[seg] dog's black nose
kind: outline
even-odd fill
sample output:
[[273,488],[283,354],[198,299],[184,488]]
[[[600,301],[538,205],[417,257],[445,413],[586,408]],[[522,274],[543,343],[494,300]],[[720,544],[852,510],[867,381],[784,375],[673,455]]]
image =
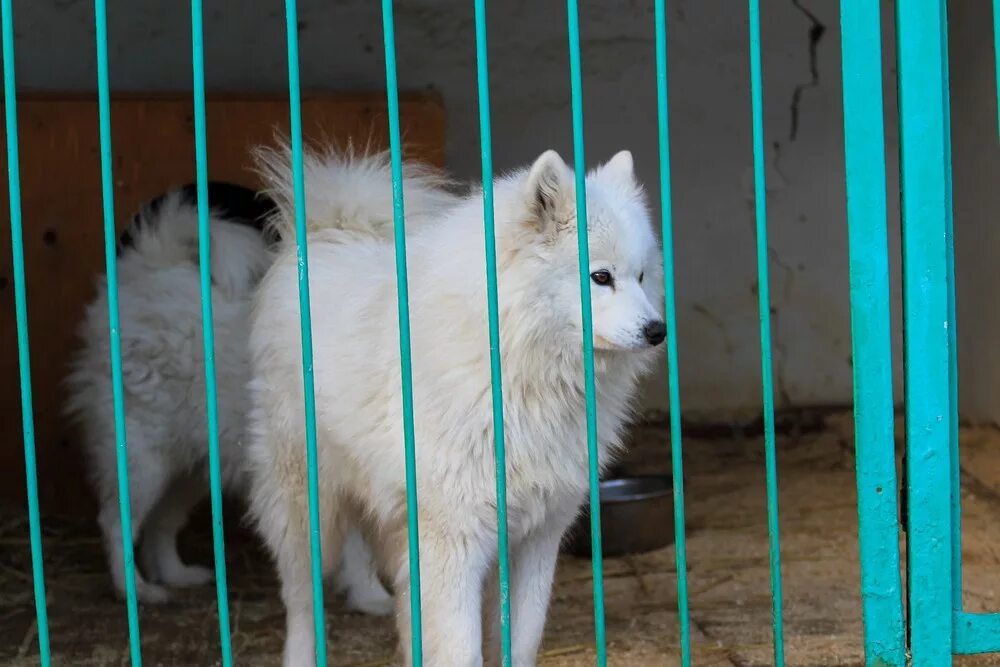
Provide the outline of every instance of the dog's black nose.
[[665,338],[666,332],[664,321],[650,321],[645,326],[643,330],[643,335],[649,344],[655,346],[661,344]]

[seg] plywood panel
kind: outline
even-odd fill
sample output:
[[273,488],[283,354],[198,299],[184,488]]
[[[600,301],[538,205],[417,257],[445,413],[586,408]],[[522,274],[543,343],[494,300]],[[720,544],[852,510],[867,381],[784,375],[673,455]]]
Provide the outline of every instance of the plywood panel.
[[[91,507],[76,440],[58,413],[62,398],[59,385],[75,340],[74,331],[85,302],[93,296],[94,276],[104,269],[97,104],[93,97],[47,96],[21,99],[19,106],[22,188],[31,344],[40,485],[44,511],[90,511]],[[116,216],[121,229],[140,204],[170,188],[194,180],[193,118],[190,97],[130,95],[113,99],[112,108]],[[248,169],[249,147],[273,141],[275,129],[288,134],[288,101],[275,97],[229,95],[208,100],[209,178],[256,186],[256,176]],[[13,300],[7,189],[3,187],[0,202],[3,230],[0,239],[0,415],[0,503],[24,503],[24,478]],[[373,93],[308,96],[303,100],[303,126],[307,141],[369,141],[378,148],[387,146],[385,96]],[[404,138],[411,153],[440,166],[444,162],[444,109],[436,96],[404,95],[401,101]]]

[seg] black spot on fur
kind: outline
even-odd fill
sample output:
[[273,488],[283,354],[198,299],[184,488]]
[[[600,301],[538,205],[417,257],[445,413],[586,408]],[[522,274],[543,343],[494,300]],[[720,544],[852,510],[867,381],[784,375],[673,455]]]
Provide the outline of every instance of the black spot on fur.
[[[262,232],[267,217],[275,211],[276,207],[273,201],[264,195],[245,187],[225,182],[209,182],[208,187],[209,207],[218,212],[224,217],[233,222],[246,224]],[[195,184],[189,184],[182,188],[185,199],[193,205],[197,205],[197,188]]]
[[[209,208],[232,223],[242,224],[252,227],[263,233],[267,219],[276,209],[275,203],[267,196],[245,187],[223,181],[209,181],[208,186],[208,198]],[[156,221],[167,194],[163,194],[148,202],[142,209],[145,215],[137,213],[133,218],[131,225],[123,231],[118,240],[117,254],[119,257],[124,249],[134,245],[134,236],[140,229],[144,218],[148,221]],[[197,185],[189,183],[180,188],[184,201],[193,206],[198,204]],[[280,240],[275,238],[268,241]]]
[[120,256],[124,247],[132,247],[134,240],[131,232],[131,228],[126,228],[120,236],[115,255]]

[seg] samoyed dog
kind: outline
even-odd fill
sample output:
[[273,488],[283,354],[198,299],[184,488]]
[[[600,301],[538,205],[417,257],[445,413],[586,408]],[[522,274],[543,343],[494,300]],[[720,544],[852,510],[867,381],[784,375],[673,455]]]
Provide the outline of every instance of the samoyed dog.
[[[168,588],[201,585],[213,580],[212,569],[185,564],[177,554],[176,537],[195,505],[207,495],[208,450],[195,187],[189,185],[151,202],[137,215],[119,239],[118,259],[121,349],[133,540],[140,539],[138,554],[142,572],[136,572],[137,597],[146,602],[160,602],[168,598]],[[220,461],[224,490],[245,494],[244,435],[248,399],[246,386],[250,376],[248,332],[252,291],[272,260],[263,232],[263,220],[274,207],[250,190],[224,183],[211,183],[209,189],[212,243],[211,269],[215,332]],[[68,377],[66,411],[79,425],[99,503],[99,520],[113,583],[119,594],[126,590],[116,468],[114,421],[105,276],[97,280],[97,295],[87,308],[79,330],[81,342]],[[349,606],[374,613],[388,613],[393,603],[375,576],[369,551],[356,533],[345,551],[339,583],[347,592]]]
[[[474,666],[486,663],[498,662],[499,628],[496,588],[497,539],[494,448],[484,251],[483,198],[480,189],[457,201],[446,197],[438,174],[408,164],[403,187],[408,229],[408,255],[424,663],[436,666]],[[323,557],[332,563],[346,531],[360,525],[371,539],[379,566],[395,592],[401,658],[410,663],[410,605],[399,337],[394,250],[384,230],[392,224],[390,169],[384,157],[309,157],[306,180]],[[527,169],[496,179],[495,210],[506,441],[513,663],[523,667],[536,664],[560,541],[587,495],[588,465],[574,174],[557,153],[549,150]],[[296,255],[292,244],[285,242],[257,291],[251,327],[251,513],[276,562],[287,619],[284,665],[298,667],[314,664],[305,458]],[[608,465],[621,443],[640,377],[649,369],[666,334],[661,312],[661,263],[645,195],[634,174],[631,154],[623,151],[586,176],[597,396],[600,464]],[[265,153],[261,162],[278,207],[277,232],[291,239],[293,200],[286,155]]]

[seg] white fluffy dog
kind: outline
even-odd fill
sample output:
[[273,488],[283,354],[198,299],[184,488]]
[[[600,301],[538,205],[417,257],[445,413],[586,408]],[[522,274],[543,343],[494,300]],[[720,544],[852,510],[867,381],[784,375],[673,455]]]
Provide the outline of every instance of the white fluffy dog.
[[[195,505],[207,495],[207,434],[196,212],[193,187],[172,192],[144,208],[121,237],[118,252],[121,341],[133,539],[141,537],[139,556],[142,572],[136,572],[137,595],[146,603],[166,600],[169,586],[193,586],[210,582],[214,574],[207,568],[184,564],[177,554],[176,537]],[[252,191],[222,183],[210,186],[212,250],[212,269],[221,470],[225,490],[245,493],[244,443],[249,373],[248,329],[252,291],[272,260],[258,220],[272,207],[257,201]],[[113,582],[119,594],[125,590],[121,521],[119,512],[105,276],[97,280],[97,297],[88,306],[79,331],[82,343],[67,379],[67,412],[79,425],[100,505],[99,520]],[[341,584],[347,589],[349,605],[363,610],[386,613],[391,609],[391,599],[374,576],[370,555],[357,534],[345,555]]]
[[[424,661],[432,666],[483,664],[483,609],[487,614],[487,662],[496,662],[499,630],[495,592],[497,538],[493,431],[481,191],[453,202],[434,173],[409,164],[404,181],[408,242]],[[360,523],[371,535],[378,561],[395,592],[401,653],[410,663],[410,606],[398,318],[393,246],[384,230],[392,224],[390,171],[385,157],[309,157],[306,176],[322,532],[325,561],[335,556],[345,531]],[[515,666],[535,665],[560,541],[586,496],[588,477],[574,176],[558,154],[549,150],[529,168],[499,179],[495,183],[499,298],[505,409],[513,654]],[[284,665],[300,667],[314,663],[303,425],[300,333],[294,245],[286,241],[258,289],[252,321],[251,513],[275,558],[288,618]],[[634,177],[631,154],[623,151],[587,176],[600,462],[606,466],[620,443],[641,375],[649,368],[664,334],[660,303],[661,264],[644,194]],[[266,153],[262,162],[279,206],[278,231],[290,240],[293,216],[287,157]]]

